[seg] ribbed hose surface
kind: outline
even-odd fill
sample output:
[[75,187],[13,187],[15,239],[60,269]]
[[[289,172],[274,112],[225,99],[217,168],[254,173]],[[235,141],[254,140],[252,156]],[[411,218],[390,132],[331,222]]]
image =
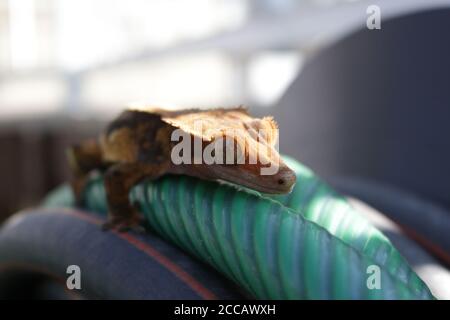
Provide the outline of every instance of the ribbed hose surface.
[[[131,196],[140,206],[151,227],[160,235],[209,264],[245,289],[256,298],[265,299],[434,299],[427,287],[408,265],[386,237],[361,216],[340,196],[315,176],[311,171],[292,159],[286,159],[288,165],[296,171],[298,181],[292,193],[286,196],[264,196],[255,192],[236,188],[228,185],[204,181],[184,176],[167,176],[154,182],[145,182],[133,189]],[[104,190],[100,178],[91,182],[86,191],[86,208],[98,212],[106,212]],[[72,205],[68,187],[55,191],[47,200],[47,206]],[[381,289],[369,289],[367,282],[372,273],[366,271],[373,265],[380,267]]]

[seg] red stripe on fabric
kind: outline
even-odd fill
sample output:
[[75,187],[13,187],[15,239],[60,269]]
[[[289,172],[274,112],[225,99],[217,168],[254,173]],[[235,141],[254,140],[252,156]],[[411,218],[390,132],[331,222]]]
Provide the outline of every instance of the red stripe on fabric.
[[179,278],[186,283],[195,291],[201,296],[205,299],[210,300],[216,300],[217,298],[215,295],[196,280],[189,274],[182,269],[176,264],[153,248],[147,244],[143,242],[129,234],[125,233],[116,233],[118,236],[132,244],[139,249],[151,256],[161,264],[167,268]]
[[[133,246],[152,258],[162,265],[174,274],[174,275],[185,283],[200,296],[207,300],[218,300],[217,296],[205,287],[188,273],[175,263],[148,244],[143,242],[132,235],[124,232],[123,233],[112,230],[108,231],[109,232],[113,232],[115,235],[131,244]],[[84,212],[70,209],[65,209],[60,212],[73,215],[91,223],[98,225],[102,225],[102,220]]]
[[447,267],[450,267],[450,255],[443,249],[439,246],[429,240],[415,230],[407,226],[401,224],[395,221],[399,228],[410,238],[418,243],[444,263],[445,263]]

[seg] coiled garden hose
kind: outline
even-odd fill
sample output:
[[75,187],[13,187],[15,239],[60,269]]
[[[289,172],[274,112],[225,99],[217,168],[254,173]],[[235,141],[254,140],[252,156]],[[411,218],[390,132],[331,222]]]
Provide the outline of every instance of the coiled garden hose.
[[[286,163],[297,173],[297,183],[291,194],[280,196],[269,196],[230,185],[205,181],[185,176],[166,176],[156,181],[142,183],[131,190],[131,200],[139,205],[150,227],[161,236],[210,265],[243,288],[255,298],[266,299],[433,299],[431,292],[384,235],[353,209],[346,200],[318,178],[313,172],[294,160],[286,158]],[[105,213],[107,209],[102,181],[99,176],[91,181],[85,190],[85,205],[88,210]],[[66,185],[50,194],[45,203],[49,206],[73,206],[73,199],[69,189]],[[380,281],[379,286],[371,282],[378,276]]]

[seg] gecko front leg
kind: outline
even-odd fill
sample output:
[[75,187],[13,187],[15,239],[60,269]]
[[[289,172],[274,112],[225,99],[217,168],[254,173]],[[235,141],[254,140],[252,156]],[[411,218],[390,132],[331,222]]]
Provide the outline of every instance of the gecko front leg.
[[167,165],[163,164],[124,163],[111,166],[106,172],[104,178],[104,183],[109,212],[108,221],[103,225],[103,229],[116,229],[119,231],[125,231],[131,228],[138,226],[141,221],[141,215],[134,206],[130,203],[129,196],[130,189],[145,178],[152,179],[156,179],[167,172]]

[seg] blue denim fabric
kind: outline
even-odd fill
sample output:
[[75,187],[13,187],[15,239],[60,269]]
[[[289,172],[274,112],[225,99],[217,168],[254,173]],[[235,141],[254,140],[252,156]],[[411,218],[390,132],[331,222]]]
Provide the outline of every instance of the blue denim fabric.
[[[110,231],[104,232],[99,228],[104,219],[93,214],[67,209],[39,209],[16,215],[0,229],[0,293],[3,286],[12,278],[8,276],[23,270],[23,275],[30,273],[46,274],[65,286],[68,275],[66,272],[69,265],[78,265],[81,270],[81,290],[71,290],[86,298],[133,299],[225,299],[242,298],[239,290],[213,270],[152,234],[120,233]],[[2,293],[8,296],[8,291]],[[25,285],[24,290],[30,289]]]

